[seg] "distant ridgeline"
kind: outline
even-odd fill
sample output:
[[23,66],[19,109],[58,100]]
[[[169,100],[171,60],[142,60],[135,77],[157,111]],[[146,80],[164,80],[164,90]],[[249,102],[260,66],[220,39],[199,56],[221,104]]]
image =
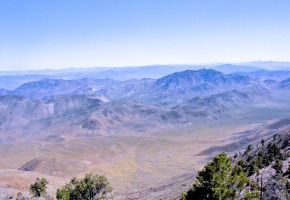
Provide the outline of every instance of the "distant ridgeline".
[[[281,78],[290,78],[290,72],[261,71],[227,74],[210,69],[202,69],[198,70],[187,70],[173,73],[157,79],[135,79],[123,81],[108,79],[102,79],[86,78],[73,80],[44,78],[40,80],[25,83],[13,90],[0,89],[0,102],[1,106],[0,121],[0,141],[14,141],[17,135],[28,136],[38,129],[48,132],[53,129],[61,133],[69,126],[72,130],[73,135],[100,135],[126,130],[138,132],[145,132],[163,126],[179,125],[203,122],[209,120],[219,120],[238,116],[250,107],[258,103],[258,110],[263,103],[269,106],[268,101],[275,100],[270,98],[272,93],[276,91],[282,92],[287,95],[289,88],[289,79],[285,80]],[[280,104],[274,101],[273,105]],[[15,134],[7,134],[11,131]],[[23,132],[24,126],[27,131]]]

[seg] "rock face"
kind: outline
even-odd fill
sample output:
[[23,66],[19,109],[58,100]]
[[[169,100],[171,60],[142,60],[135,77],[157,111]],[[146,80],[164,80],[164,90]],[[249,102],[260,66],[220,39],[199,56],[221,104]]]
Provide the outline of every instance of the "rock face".
[[[276,199],[285,200],[289,199],[290,195],[289,189],[290,177],[289,175],[290,171],[290,124],[289,119],[285,119],[274,123],[266,128],[276,129],[276,131],[272,134],[263,138],[260,138],[260,142],[253,143],[253,145],[248,146],[247,150],[234,159],[238,161],[242,159],[249,164],[250,168],[250,175],[251,173],[250,179],[257,184],[260,189],[262,195],[261,199]],[[254,172],[251,168],[253,166]]]
[[55,96],[60,95],[77,94],[79,95],[84,94],[98,90],[110,84],[117,82],[113,80],[107,79],[100,80],[96,79],[86,79],[74,80],[54,79],[50,79],[46,78],[39,81],[25,83],[13,91],[10,92],[10,94],[19,96],[23,96],[34,100],[38,100]]
[[284,80],[280,83],[279,88],[282,89],[290,89],[290,79],[285,79],[287,80]]
[[82,127],[86,129],[93,130],[99,129],[100,128],[100,124],[97,119],[91,119],[93,120],[89,120],[84,123]]
[[198,71],[188,70],[180,72],[179,72],[169,75],[157,80],[156,83],[157,86],[165,90],[168,89],[184,89],[198,88],[198,86],[203,86],[213,87],[238,84],[249,84],[249,80],[246,76],[242,76],[234,74],[226,75],[220,72],[214,70],[206,69],[196,70]]

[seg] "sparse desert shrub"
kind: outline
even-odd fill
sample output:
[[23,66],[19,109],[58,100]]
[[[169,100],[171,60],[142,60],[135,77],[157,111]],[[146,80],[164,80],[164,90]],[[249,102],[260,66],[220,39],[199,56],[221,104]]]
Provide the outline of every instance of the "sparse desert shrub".
[[290,182],[288,180],[286,183],[286,187],[287,191],[289,191],[290,193]]
[[273,167],[276,171],[276,173],[282,173],[282,170],[283,164],[281,160],[276,160],[274,164],[273,163]]
[[282,145],[282,148],[285,148],[289,146],[289,142],[286,138],[286,141],[285,139]]
[[57,190],[57,194],[56,198],[59,200],[100,200],[105,198],[112,190],[112,188],[106,177],[102,176],[94,175],[90,174],[86,174],[84,178],[80,179],[76,178],[72,178],[70,182],[61,188]]
[[247,150],[246,148],[245,154],[247,154],[253,150],[253,146],[252,145],[248,145]]
[[38,197],[45,196],[47,192],[46,189],[47,191],[47,187],[48,181],[44,178],[37,178],[35,182],[36,183],[31,184],[30,187],[30,192],[33,197]]
[[265,140],[263,138],[261,141],[261,145],[264,146],[265,142]]

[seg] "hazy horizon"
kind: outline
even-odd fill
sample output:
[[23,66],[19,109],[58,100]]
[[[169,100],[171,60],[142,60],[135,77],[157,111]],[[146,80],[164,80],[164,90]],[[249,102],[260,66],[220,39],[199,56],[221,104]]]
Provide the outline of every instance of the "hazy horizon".
[[[285,69],[290,70],[290,61],[274,61],[272,60],[266,61],[258,60],[260,61],[255,61],[235,62],[213,63],[185,63],[165,64],[161,64],[139,65],[117,66],[82,66],[84,67],[78,66],[72,66],[53,68],[54,67],[41,68],[37,67],[17,69],[0,69],[0,72],[4,72],[2,73],[9,72],[27,72],[48,71],[57,71],[76,70],[80,70],[101,69],[105,69],[103,70],[112,69],[133,68],[155,67],[156,66],[163,67],[167,66],[170,67],[187,66],[192,67],[196,66],[197,67],[213,67],[223,65],[233,65],[243,67],[242,65],[244,65],[244,67],[255,67],[263,69],[272,70],[278,70]],[[278,68],[276,67],[277,63],[281,63],[282,65]],[[271,65],[274,63],[274,66]],[[259,64],[262,63],[264,64]]]
[[286,0],[279,1],[267,0],[246,0],[232,1],[226,0],[214,1],[202,0],[192,1],[162,0],[158,1],[148,0],[135,1],[131,0],[115,1],[111,0],[105,1],[96,1],[92,0],[82,1],[73,0],[69,1],[44,1],[30,0],[26,1],[13,0],[9,1],[3,1],[0,10],[0,24],[1,28],[0,37],[0,70],[14,71],[52,69],[62,69],[71,67],[84,68],[96,66],[109,66],[113,67],[126,66],[167,65],[188,63],[192,64],[199,63],[236,63],[263,60],[289,61],[290,44],[290,35],[289,12],[290,2]]

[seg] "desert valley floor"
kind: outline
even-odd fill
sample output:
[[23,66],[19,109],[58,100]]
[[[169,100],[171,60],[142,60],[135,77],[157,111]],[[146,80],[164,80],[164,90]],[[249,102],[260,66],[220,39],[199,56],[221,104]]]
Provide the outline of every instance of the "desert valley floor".
[[276,120],[289,117],[290,107],[284,95],[288,96],[287,93],[279,93],[271,103],[271,110],[266,101],[261,104],[257,103],[249,108],[244,110],[231,119],[221,120],[213,120],[206,122],[167,129],[163,128],[158,131],[150,132],[143,134],[131,132],[120,134],[105,136],[79,137],[49,138],[45,141],[32,142],[26,141],[0,143],[0,187],[8,191],[21,190],[25,192],[33,180],[37,177],[46,177],[53,187],[49,186],[49,192],[54,193],[56,188],[62,185],[73,176],[81,176],[85,173],[92,172],[108,177],[114,189],[114,195],[116,199],[136,198],[141,199],[157,199],[168,195],[173,198],[190,187],[196,171],[212,156],[217,152],[222,151],[232,153],[248,143],[239,143],[241,136],[254,140],[255,131],[249,134],[249,130],[256,130]]

